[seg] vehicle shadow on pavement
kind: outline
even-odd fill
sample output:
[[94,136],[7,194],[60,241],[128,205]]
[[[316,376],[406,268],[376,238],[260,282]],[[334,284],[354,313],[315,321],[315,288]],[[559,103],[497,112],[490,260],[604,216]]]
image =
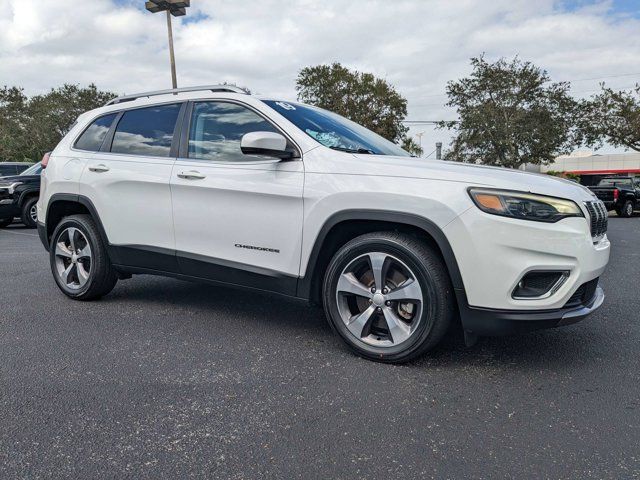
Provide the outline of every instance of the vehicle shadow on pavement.
[[136,275],[132,279],[119,282],[116,287],[103,301],[108,302],[139,302],[147,304],[165,305],[169,304],[177,310],[187,309],[207,316],[218,317],[222,315],[232,321],[250,321],[275,323],[280,326],[295,326],[332,334],[320,307],[310,305],[305,301],[254,290],[204,284],[160,277],[144,276],[145,282],[138,282]]
[[[221,321],[243,325],[247,328],[258,328],[265,334],[263,327],[267,324],[273,328],[267,329],[268,334],[291,337],[291,348],[300,348],[295,337],[302,334],[309,342],[321,342],[335,354],[348,356],[353,354],[343,347],[339,338],[332,333],[321,308],[310,305],[306,302],[267,293],[201,284],[159,277],[146,277],[144,282],[139,282],[136,278],[119,283],[115,290],[100,302],[126,303],[166,309],[168,305],[176,311],[171,313],[185,321],[194,321],[208,323]],[[558,329],[544,330],[516,336],[480,338],[477,344],[471,347],[465,347],[460,330],[454,328],[438,347],[424,356],[406,364],[405,368],[418,368],[504,366],[521,369],[551,369],[568,367],[577,362],[582,364],[593,355],[593,349],[600,350],[597,335],[590,331],[588,325],[578,325]],[[190,316],[181,315],[184,310],[189,310]]]

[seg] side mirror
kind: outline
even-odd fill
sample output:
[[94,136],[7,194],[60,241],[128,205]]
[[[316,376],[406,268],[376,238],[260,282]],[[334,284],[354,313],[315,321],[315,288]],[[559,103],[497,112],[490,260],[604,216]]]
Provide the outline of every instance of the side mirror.
[[287,144],[286,138],[282,135],[277,133],[261,131],[246,133],[241,140],[241,150],[244,155],[258,155],[269,156],[284,159],[289,159],[293,157],[293,153],[286,150]]

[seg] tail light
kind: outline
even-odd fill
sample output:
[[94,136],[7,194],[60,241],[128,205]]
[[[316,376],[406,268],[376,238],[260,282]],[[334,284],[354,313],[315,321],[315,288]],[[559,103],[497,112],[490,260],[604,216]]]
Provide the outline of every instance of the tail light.
[[43,169],[46,168],[50,157],[51,152],[46,152],[48,153],[45,153],[41,161],[41,165]]
[[614,189],[613,194],[614,201],[617,201],[619,197],[619,191],[618,189]]

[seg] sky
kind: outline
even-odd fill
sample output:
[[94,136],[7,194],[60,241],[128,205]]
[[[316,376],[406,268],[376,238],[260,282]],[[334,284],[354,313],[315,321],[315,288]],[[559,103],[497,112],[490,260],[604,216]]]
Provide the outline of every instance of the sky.
[[[192,0],[186,16],[173,20],[179,87],[229,82],[248,87],[255,93],[295,100],[295,78],[302,67],[335,62],[385,78],[408,100],[408,120],[455,120],[455,111],[444,106],[446,83],[470,73],[469,59],[483,53],[490,59],[518,56],[547,70],[554,81],[571,81],[575,97],[589,96],[597,90],[600,82],[621,90],[640,83],[640,0],[296,0]],[[163,14],[150,14],[144,10],[144,0],[0,0],[0,84],[24,87],[27,94],[41,93],[64,83],[95,84],[100,88],[122,94],[170,87],[166,24]],[[412,136],[423,131],[422,143],[426,156],[433,153],[435,141],[450,142],[450,133],[427,126],[411,127]]]

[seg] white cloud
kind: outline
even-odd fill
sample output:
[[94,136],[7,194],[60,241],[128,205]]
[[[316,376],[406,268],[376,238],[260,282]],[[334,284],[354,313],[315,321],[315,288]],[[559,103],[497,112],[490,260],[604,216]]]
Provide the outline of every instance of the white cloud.
[[[308,65],[338,61],[350,67],[370,71],[391,81],[409,101],[409,118],[429,120],[453,118],[453,112],[443,107],[446,82],[469,72],[468,59],[485,51],[489,58],[518,55],[547,69],[556,80],[576,80],[573,90],[582,96],[597,88],[598,80],[580,80],[640,71],[640,19],[616,14],[609,1],[569,11],[553,0],[457,0],[377,0],[278,1],[274,0],[194,0],[187,15],[202,20],[186,23],[181,19],[174,23],[179,83],[183,85],[235,82],[260,93],[295,99],[294,83],[298,70]],[[164,88],[170,85],[165,21],[161,14],[152,15],[133,6],[117,6],[109,0],[0,0],[0,83],[24,86],[28,93],[41,92],[65,82],[85,84],[94,82],[101,88],[123,93]],[[422,142],[428,153],[436,139],[448,141],[448,134],[427,128],[412,131],[427,130]],[[628,87],[640,79],[640,75],[607,79],[608,83],[619,88]]]

